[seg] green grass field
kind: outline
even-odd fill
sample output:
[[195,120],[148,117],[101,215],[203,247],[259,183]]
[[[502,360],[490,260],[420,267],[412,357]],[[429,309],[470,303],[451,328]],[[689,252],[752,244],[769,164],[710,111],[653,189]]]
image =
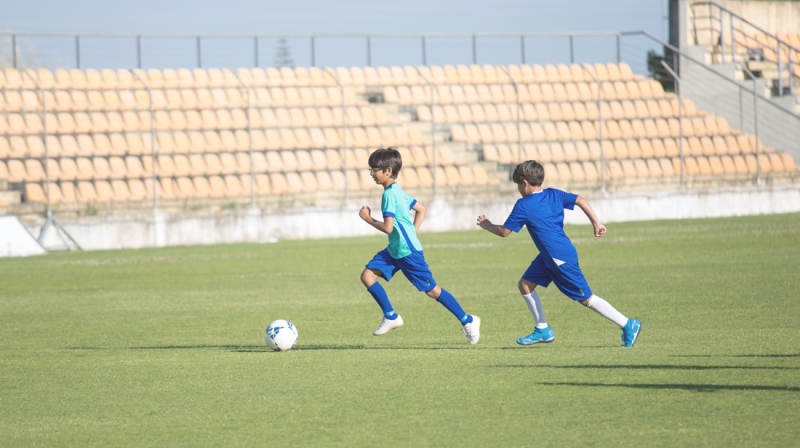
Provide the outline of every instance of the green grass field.
[[[602,241],[591,237],[591,227],[567,226],[592,289],[623,312],[644,322],[643,334],[633,349],[620,349],[620,331],[610,322],[561,295],[554,287],[540,290],[547,318],[556,334],[555,343],[524,348],[513,342],[533,329],[533,322],[515,284],[537,251],[525,232],[503,240],[483,231],[421,235],[427,259],[438,282],[455,295],[467,311],[483,318],[482,337],[478,346],[468,346],[455,317],[399,276],[385,288],[406,325],[379,338],[371,335],[382,315],[358,279],[365,263],[387,244],[384,237],[148,250],[53,254],[32,259],[0,259],[0,446],[462,446],[797,446],[800,442],[800,304],[800,214],[725,219],[612,224]],[[293,352],[269,352],[262,338],[266,324],[281,317],[294,322],[301,336]]]

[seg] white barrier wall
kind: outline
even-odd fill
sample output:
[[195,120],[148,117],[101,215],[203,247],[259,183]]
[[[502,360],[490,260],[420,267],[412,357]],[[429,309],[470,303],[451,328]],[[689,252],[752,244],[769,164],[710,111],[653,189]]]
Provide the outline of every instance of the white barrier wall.
[[[363,222],[358,216],[361,204],[354,204],[348,207],[316,207],[273,210],[233,210],[200,214],[162,214],[155,218],[152,214],[103,217],[83,217],[71,220],[63,219],[62,224],[85,250],[95,250],[165,246],[274,241],[284,239],[312,239],[376,235],[377,231]],[[800,212],[800,184],[754,187],[731,187],[703,190],[635,192],[590,196],[588,200],[604,223],[649,220],[721,217]],[[517,198],[507,197],[493,200],[464,202],[443,201],[427,204],[428,215],[422,228],[423,232],[435,232],[476,229],[475,223],[478,215],[484,214],[495,223],[502,223],[510,212]],[[566,212],[565,223],[570,224],[588,224],[587,217],[578,209]],[[27,223],[27,228],[37,236],[44,220]],[[363,204],[371,206],[374,218],[380,216],[380,204]],[[45,241],[45,246],[60,243]]]
[[17,217],[12,215],[0,216],[0,258],[11,257],[22,257],[45,254],[46,252],[29,231],[23,225]]

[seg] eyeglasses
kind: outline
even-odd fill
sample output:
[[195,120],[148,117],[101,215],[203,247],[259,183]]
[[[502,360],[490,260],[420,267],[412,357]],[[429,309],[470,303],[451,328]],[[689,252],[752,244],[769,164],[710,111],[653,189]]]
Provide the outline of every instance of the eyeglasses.
[[381,171],[383,171],[387,168],[373,168],[371,167],[367,170],[369,170],[370,174],[374,174]]

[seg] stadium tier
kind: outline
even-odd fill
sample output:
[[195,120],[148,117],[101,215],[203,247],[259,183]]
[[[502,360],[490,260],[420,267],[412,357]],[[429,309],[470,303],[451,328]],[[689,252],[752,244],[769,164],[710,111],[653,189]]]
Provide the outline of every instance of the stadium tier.
[[[30,71],[44,90],[44,98],[28,75],[14,69],[0,71],[0,177],[20,186],[26,203],[45,202],[43,99],[45,106],[52,202],[65,204],[124,202],[133,203],[152,200],[154,167],[160,199],[248,198],[251,193],[251,144],[255,194],[264,196],[345,190],[345,162],[341,148],[347,146],[348,184],[350,191],[370,191],[376,188],[366,169],[369,151],[381,146],[398,145],[405,161],[400,177],[407,188],[429,188],[434,184],[432,139],[436,139],[436,179],[441,188],[485,190],[508,179],[508,167],[520,158],[544,161],[549,182],[598,182],[601,170],[600,131],[608,181],[675,179],[680,173],[679,145],[682,131],[686,176],[744,183],[742,176],[756,174],[756,138],[729,128],[726,120],[697,110],[689,98],[680,103],[657,82],[633,74],[627,64],[508,66],[510,76],[498,66],[336,68],[336,78],[318,68],[219,69],[111,70]],[[761,173],[797,173],[792,156],[762,147]],[[600,80],[603,102],[598,110],[598,88],[588,70]],[[151,154],[151,126],[156,134],[156,161]],[[429,79],[434,86],[434,108],[431,116]],[[153,123],[150,115],[151,100],[141,78],[152,90]],[[431,118],[439,126],[431,135]],[[517,94],[521,109],[517,118]]]

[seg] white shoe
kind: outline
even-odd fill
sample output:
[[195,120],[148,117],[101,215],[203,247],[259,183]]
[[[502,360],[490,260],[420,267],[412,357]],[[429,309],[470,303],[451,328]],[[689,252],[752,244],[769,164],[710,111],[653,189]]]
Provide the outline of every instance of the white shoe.
[[477,316],[472,315],[473,321],[470,323],[463,326],[463,331],[466,336],[468,340],[469,344],[477,344],[480,338],[480,331],[481,319]]
[[388,319],[385,316],[382,320],[379,327],[373,333],[374,336],[382,335],[388,332],[393,329],[400,327],[404,324],[402,317],[398,315],[396,319],[392,320]]

